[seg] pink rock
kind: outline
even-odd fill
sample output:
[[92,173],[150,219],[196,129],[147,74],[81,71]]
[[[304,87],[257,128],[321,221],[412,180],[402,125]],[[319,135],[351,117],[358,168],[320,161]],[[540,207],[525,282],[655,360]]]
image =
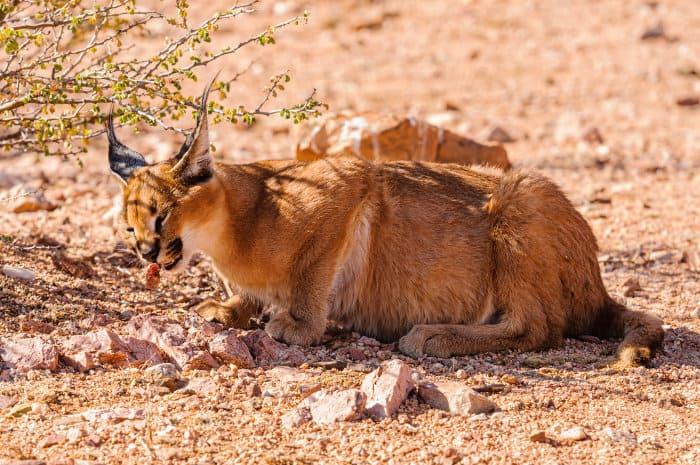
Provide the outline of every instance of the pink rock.
[[144,419],[144,410],[139,408],[113,407],[114,408],[100,409],[92,409],[81,413],[80,415],[85,421],[92,422],[97,422],[102,421],[112,423],[120,423],[127,420],[139,420]]
[[177,322],[168,318],[150,315],[140,315],[131,319],[127,327],[127,331],[134,336],[154,343],[177,364],[179,368],[185,370],[218,368],[219,364],[209,352],[202,350],[196,345],[187,341],[184,328]]
[[296,408],[284,414],[281,419],[281,426],[285,429],[290,430],[302,425],[303,424],[308,422],[312,419],[311,414],[309,409],[300,409]]
[[129,349],[122,339],[114,332],[106,329],[101,329],[81,335],[72,336],[62,345],[67,352],[77,352],[81,351],[96,352],[121,352],[128,353]]
[[67,439],[65,435],[61,434],[52,434],[47,436],[38,442],[37,447],[40,448],[48,448],[52,446],[64,443]]
[[415,385],[411,375],[413,371],[410,365],[398,359],[394,359],[383,363],[380,367],[366,376],[363,381],[361,389],[368,396],[367,405],[367,409],[371,416],[378,419],[390,417],[395,414],[398,409]]
[[360,349],[356,347],[349,347],[341,349],[339,352],[338,350],[338,355],[347,357],[349,359],[356,362],[359,362],[367,360],[367,357],[364,352]]
[[418,395],[425,402],[435,408],[447,411],[460,415],[487,414],[498,410],[498,406],[486,397],[482,395],[460,382],[442,382],[438,383],[421,383],[418,388]]
[[59,353],[54,344],[39,337],[32,337],[30,338],[22,338],[6,341],[0,349],[0,359],[4,362],[11,368],[24,372],[37,369],[47,369],[53,371],[59,370]]
[[238,338],[235,331],[223,331],[215,335],[209,342],[208,346],[211,353],[216,359],[223,363],[232,363],[239,367],[246,368],[250,368],[255,366],[255,362],[246,344]]
[[92,352],[82,351],[72,354],[64,354],[63,359],[67,365],[72,367],[80,372],[85,372],[91,370],[97,366],[97,362],[94,357]]
[[67,364],[80,371],[86,371],[94,368],[97,364],[124,367],[129,366],[130,356],[129,348],[123,340],[114,332],[106,329],[101,329],[81,335],[73,336],[63,343],[63,357]]
[[185,320],[185,325],[191,335],[198,333],[206,337],[212,337],[224,330],[224,326],[218,323],[208,321],[196,313],[190,313]]
[[31,333],[49,334],[55,329],[54,325],[29,318],[25,318],[20,321],[20,332]]
[[305,356],[303,352],[297,348],[288,346],[274,340],[263,330],[255,330],[245,333],[242,337],[243,342],[247,345],[256,362],[261,365],[287,364],[296,365],[303,363]]
[[155,344],[149,341],[129,336],[125,336],[123,340],[132,356],[136,361],[151,364],[159,364],[165,362],[166,357],[162,350]]
[[360,418],[363,414],[367,398],[362,391],[355,389],[332,392],[320,391],[313,394],[306,398],[300,405],[300,415],[304,415],[304,409],[308,410],[314,422],[320,425],[327,425],[343,421],[351,421]]

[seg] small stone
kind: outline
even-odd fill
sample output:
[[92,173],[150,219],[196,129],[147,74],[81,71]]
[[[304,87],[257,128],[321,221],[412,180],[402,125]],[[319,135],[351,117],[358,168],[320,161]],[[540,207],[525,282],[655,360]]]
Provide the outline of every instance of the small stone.
[[488,419],[488,417],[486,414],[482,413],[480,414],[473,415],[468,419],[471,421],[484,421]]
[[551,443],[551,439],[549,438],[548,437],[544,431],[539,431],[529,436],[529,440],[532,442],[541,443]]
[[381,419],[393,416],[411,391],[416,386],[411,376],[413,370],[407,363],[397,359],[384,363],[377,369],[366,376],[363,381],[361,389],[367,396],[367,410],[373,418]]
[[624,289],[623,295],[626,297],[632,297],[637,293],[642,290],[638,277],[632,277],[625,281],[623,285]]
[[666,34],[665,29],[663,24],[660,20],[657,24],[647,29],[641,34],[640,39],[644,41],[646,40],[663,39],[669,39]]
[[302,402],[309,410],[312,418],[315,423],[322,425],[327,425],[343,421],[351,421],[359,418],[364,411],[367,397],[362,391],[355,389],[332,392],[331,394],[324,391],[318,392],[310,396]]
[[26,333],[45,334],[49,334],[55,330],[55,326],[49,323],[44,322],[29,318],[23,318],[20,322],[20,331]]
[[78,442],[85,434],[85,432],[82,428],[76,427],[69,429],[66,434],[66,437],[69,443],[73,444]]
[[545,365],[546,365],[546,361],[542,358],[537,356],[530,356],[525,359],[523,363],[526,367],[533,368],[539,368]]
[[604,140],[598,128],[592,127],[586,130],[585,130],[582,136],[583,140],[590,145],[600,145],[604,144]]
[[377,340],[373,338],[365,336],[360,336],[362,337],[358,338],[357,343],[365,346],[372,347],[380,347],[381,343]]
[[255,362],[246,344],[237,337],[235,331],[223,331],[214,336],[208,345],[211,353],[216,359],[223,363],[232,363],[241,368],[250,368],[255,366]]
[[678,106],[687,107],[697,106],[700,105],[700,97],[692,96],[685,96],[687,97],[683,97],[676,100],[676,103]]
[[506,374],[501,377],[501,381],[502,381],[507,384],[511,385],[515,385],[519,384],[519,381],[517,377],[513,375],[507,374]]
[[637,444],[637,440],[635,435],[629,431],[619,430],[615,430],[609,427],[605,427],[603,430],[603,434],[609,439],[614,442],[633,444],[631,445]]
[[281,420],[281,424],[283,428],[288,430],[293,429],[303,424],[308,422],[312,419],[311,414],[309,409],[305,409],[303,408],[299,409],[297,408],[286,413],[282,416]]
[[691,312],[691,317],[694,318],[700,318],[700,307],[699,307],[695,309]]
[[584,440],[588,438],[587,434],[583,428],[579,426],[575,426],[562,432],[560,435],[560,440],[575,441],[580,441]]
[[310,366],[315,368],[319,368],[323,370],[342,370],[347,367],[347,363],[339,360],[327,360],[325,361],[319,361],[311,363]]
[[486,397],[459,382],[450,382],[430,383],[424,382],[419,385],[418,390],[419,397],[425,402],[435,408],[460,415],[470,415],[484,413],[491,413],[498,410],[498,406]]
[[14,396],[0,395],[0,412],[13,406],[16,405],[19,400],[17,396]]
[[246,394],[250,397],[259,397],[262,395],[262,391],[260,386],[256,383],[252,383],[247,386],[246,387]]
[[10,265],[5,265],[2,267],[2,271],[5,276],[12,279],[23,281],[30,283],[35,281],[36,277],[36,273],[32,270],[25,268],[9,266]]
[[500,143],[511,143],[517,140],[511,136],[506,130],[500,127],[495,127],[490,133],[487,138],[488,141]]
[[7,417],[15,418],[20,417],[32,411],[32,407],[31,404],[18,404],[7,413]]
[[47,436],[38,442],[37,447],[40,448],[48,448],[60,444],[64,443],[66,440],[66,436],[62,434],[52,434]]
[[217,393],[220,389],[219,384],[213,379],[209,377],[197,377],[189,380],[187,385],[186,390],[199,395],[204,396],[209,396]]
[[62,252],[59,252],[52,254],[51,258],[54,265],[57,269],[71,276],[83,279],[87,279],[94,276],[94,271],[90,265],[84,261],[73,257],[71,257]]
[[267,370],[265,374],[276,381],[283,384],[300,383],[307,381],[320,373],[317,371],[305,371],[293,367],[279,366]]
[[148,368],[144,371],[144,375],[147,380],[153,384],[167,387],[170,391],[174,391],[184,386],[185,382],[181,377],[175,365],[171,363],[162,363]]
[[455,372],[455,377],[458,379],[466,379],[469,377],[468,373],[464,370],[462,369],[460,369]]

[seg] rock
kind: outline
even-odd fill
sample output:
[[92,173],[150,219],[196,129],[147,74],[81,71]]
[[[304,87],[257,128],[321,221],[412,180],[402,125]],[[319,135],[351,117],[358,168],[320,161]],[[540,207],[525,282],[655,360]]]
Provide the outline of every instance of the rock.
[[338,356],[344,356],[353,361],[358,362],[367,360],[367,357],[364,352],[360,349],[356,347],[348,347],[338,351]]
[[42,211],[51,211],[57,207],[45,198],[43,193],[27,185],[19,184],[9,190],[6,195],[1,197],[0,205],[4,205],[4,208],[13,213],[20,213]]
[[685,96],[687,97],[683,97],[676,100],[676,104],[679,106],[686,107],[690,107],[700,105],[700,97],[692,96]]
[[22,372],[39,369],[46,369],[52,371],[58,370],[59,366],[59,353],[54,344],[39,337],[31,337],[5,341],[0,348],[0,360],[4,361],[8,366]]
[[83,279],[87,279],[94,276],[94,271],[89,264],[79,259],[69,256],[62,252],[57,252],[51,255],[52,262],[57,269],[71,276]]
[[220,391],[220,386],[215,380],[210,377],[197,377],[189,380],[186,389],[196,394],[204,396],[210,396]]
[[140,420],[144,419],[144,410],[139,408],[115,407],[102,409],[90,409],[79,414],[79,417],[86,421],[93,423],[97,422],[120,423],[129,420]]
[[632,433],[628,431],[622,430],[615,430],[609,427],[605,427],[602,432],[608,439],[614,442],[631,444],[632,445],[637,445],[637,440],[636,436]]
[[377,340],[373,338],[365,336],[361,336],[357,341],[358,344],[370,347],[380,347],[381,343]]
[[246,393],[248,397],[259,397],[262,395],[262,391],[260,387],[257,383],[251,383],[246,386]]
[[48,448],[52,446],[64,443],[67,439],[65,435],[61,434],[52,434],[45,437],[37,443],[37,447],[41,449],[44,448]]
[[24,318],[20,320],[20,331],[26,333],[49,334],[55,330],[55,326],[49,323],[39,321],[34,319],[28,318]]
[[506,130],[500,127],[495,127],[489,134],[487,138],[488,141],[500,143],[511,143],[517,140],[511,136]]
[[599,145],[604,144],[604,140],[599,130],[595,127],[591,127],[584,131],[582,138],[584,141],[590,145]]
[[123,343],[127,346],[129,351],[136,362],[140,362],[140,364],[160,364],[166,361],[167,357],[161,349],[155,344],[149,341],[130,336],[123,337]]
[[76,427],[72,428],[70,428],[66,433],[66,438],[68,442],[68,443],[73,444],[77,443],[81,438],[85,436],[85,432],[82,428]]
[[[303,410],[307,408],[314,422],[320,425],[328,425],[338,422],[355,420],[361,417],[364,411],[366,400],[366,396],[362,391],[355,389],[346,390],[329,393],[326,391],[320,391],[313,394],[308,397],[300,404],[299,409]],[[305,415],[301,411],[299,415]]]
[[24,403],[20,404],[14,406],[6,415],[9,418],[17,418],[22,416],[32,411],[32,405]]
[[10,265],[4,265],[2,268],[2,272],[6,277],[14,279],[31,283],[35,281],[36,277],[36,273],[32,270],[25,268],[9,266]]
[[16,396],[0,395],[0,412],[13,406],[19,401],[19,398]]
[[429,383],[425,382],[418,385],[418,395],[423,401],[436,408],[460,415],[470,415],[484,413],[491,413],[499,409],[497,405],[486,397],[480,394],[461,383],[457,382],[451,382]]
[[537,356],[529,356],[523,361],[523,365],[530,368],[539,368],[545,365],[546,365],[546,361],[541,357]]
[[584,440],[588,438],[587,434],[583,428],[579,426],[575,426],[562,432],[559,436],[560,440],[569,441],[580,441]]
[[303,424],[308,422],[312,419],[311,414],[309,409],[300,409],[296,408],[284,414],[281,419],[281,424],[284,429],[290,430],[302,425]]
[[690,270],[696,271],[700,271],[700,251],[696,250],[683,251],[680,262],[683,263],[688,263]]
[[144,372],[144,377],[153,384],[160,386],[164,386],[172,392],[184,386],[185,382],[180,375],[175,365],[171,363],[163,363],[147,368]]
[[[342,112],[328,115],[301,125],[298,129],[293,154],[300,161],[310,161],[326,157],[347,156],[360,156],[370,160],[386,161],[397,160],[408,160],[432,162],[489,165],[508,170],[510,164],[505,149],[499,145],[489,144],[482,144],[425,121],[410,117],[400,117],[387,114]],[[438,118],[440,123],[445,123],[447,118],[454,118],[451,113]]]
[[674,39],[668,36],[667,35],[663,24],[660,20],[657,24],[647,29],[641,34],[640,39],[641,41],[662,39],[667,40],[673,40]]
[[183,370],[219,368],[219,364],[209,352],[200,349],[195,345],[187,341],[184,328],[178,322],[164,317],[149,315],[139,315],[131,319],[127,326],[127,331],[132,335],[155,344]]
[[396,359],[384,363],[377,369],[366,376],[363,381],[361,389],[367,396],[367,411],[374,418],[381,419],[393,416],[406,398],[415,385],[411,376],[413,370],[406,362]]
[[131,356],[128,347],[117,334],[112,331],[105,329],[101,329],[81,335],[73,336],[63,343],[64,358],[68,364],[80,371],[86,371],[94,367],[95,362],[105,365],[111,365],[121,367],[128,367]]
[[543,431],[539,431],[530,435],[529,439],[531,442],[542,443],[553,443],[552,439],[548,437],[546,433]]
[[623,285],[624,289],[623,295],[626,297],[631,297],[638,293],[638,292],[642,290],[638,277],[632,277],[625,281]]
[[339,360],[326,360],[314,362],[309,365],[312,367],[319,368],[323,370],[331,370],[333,369],[338,370],[342,370],[347,367],[347,363]]
[[255,362],[246,344],[238,338],[235,331],[221,331],[210,340],[208,345],[210,353],[220,362],[225,363],[232,363],[241,368],[250,368],[255,366]]
[[515,376],[510,374],[506,374],[501,377],[501,381],[502,381],[507,384],[511,385],[515,385],[519,384],[519,379]]
[[303,371],[296,368],[284,366],[279,366],[267,370],[265,374],[271,378],[282,384],[301,383],[305,382],[319,374],[319,371]]
[[273,339],[263,330],[256,330],[245,333],[241,338],[258,364],[263,365],[285,364],[298,365],[304,362],[305,356],[303,352],[297,348],[288,346],[278,342]]
[[190,336],[194,336],[196,334],[200,334],[206,337],[212,337],[224,331],[224,326],[219,323],[208,321],[196,313],[193,312],[188,314],[184,322],[185,326],[188,330]]

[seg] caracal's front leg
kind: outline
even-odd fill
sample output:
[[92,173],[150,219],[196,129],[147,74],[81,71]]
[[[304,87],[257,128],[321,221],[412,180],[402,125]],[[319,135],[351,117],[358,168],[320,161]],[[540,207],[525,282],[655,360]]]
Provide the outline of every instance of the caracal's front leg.
[[316,279],[300,280],[309,283],[309,287],[301,286],[293,290],[289,308],[274,307],[269,321],[265,327],[266,332],[272,337],[285,343],[305,346],[319,343],[326,329],[330,290],[330,280],[320,279],[323,273],[307,273]]
[[263,308],[260,303],[243,295],[238,294],[231,297],[224,301],[218,301],[214,299],[208,299],[196,306],[194,311],[208,321],[212,321],[220,323],[227,327],[243,329],[249,329],[251,318],[261,313]]

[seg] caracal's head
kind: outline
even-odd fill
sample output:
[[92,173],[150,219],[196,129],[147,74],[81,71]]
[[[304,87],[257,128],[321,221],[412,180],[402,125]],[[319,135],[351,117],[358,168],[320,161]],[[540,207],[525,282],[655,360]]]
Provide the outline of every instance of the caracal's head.
[[211,83],[203,94],[195,128],[174,157],[164,162],[149,165],[142,155],[121,143],[115,135],[111,112],[107,126],[110,170],[119,178],[123,193],[122,226],[125,230],[128,243],[144,260],[162,265],[166,270],[179,271],[185,267],[196,250],[201,248],[202,238],[200,232],[211,216],[212,191],[213,161],[210,155],[206,106]]

